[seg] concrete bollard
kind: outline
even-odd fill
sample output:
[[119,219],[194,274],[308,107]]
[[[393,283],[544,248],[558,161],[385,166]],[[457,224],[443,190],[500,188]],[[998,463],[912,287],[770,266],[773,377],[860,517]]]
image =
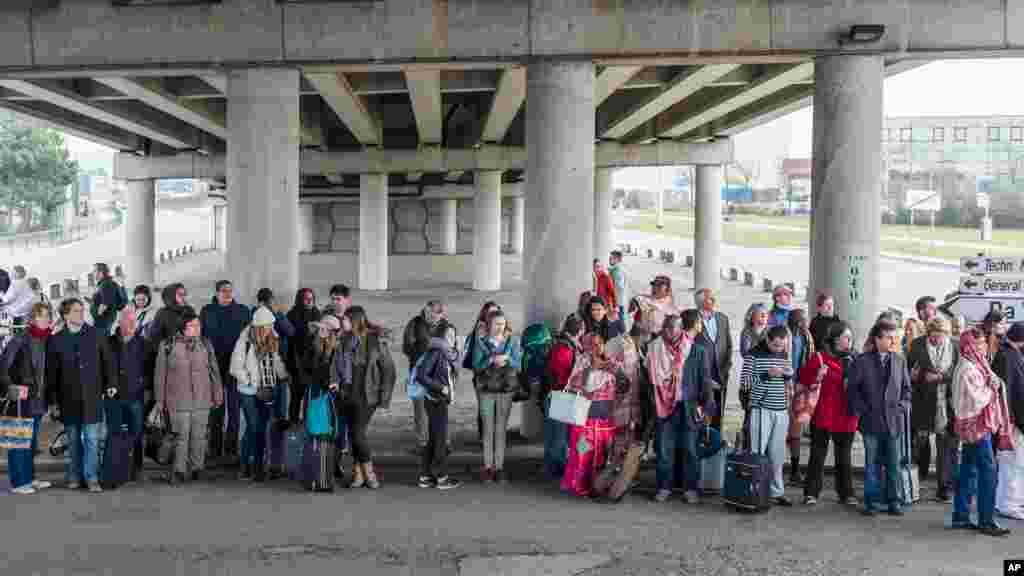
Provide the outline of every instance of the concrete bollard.
[[74,296],[79,294],[79,281],[76,279],[64,279],[64,294],[69,297]]
[[721,268],[720,269],[720,277],[725,280],[728,280],[729,276],[729,271],[727,268],[723,267]]
[[115,277],[119,278],[120,279],[124,279],[125,277],[124,269],[122,265],[116,265],[115,268]]
[[49,298],[52,300],[57,300],[61,298],[61,283],[54,283],[49,286]]
[[163,264],[166,260],[166,256],[165,253],[161,252],[160,254],[159,252],[159,263]]
[[673,263],[675,262],[675,258],[676,256],[675,251],[668,251],[667,256],[667,262],[669,263]]
[[739,281],[741,273],[740,269],[737,267],[729,267],[729,281]]
[[770,278],[763,278],[763,292],[773,292],[774,284]]
[[693,267],[694,265],[694,256],[692,255],[687,255],[685,259],[685,266],[688,267]]
[[173,251],[169,250],[167,252],[167,257],[168,261],[169,261],[173,260],[174,256]]
[[745,286],[755,287],[757,283],[757,277],[755,273],[747,271],[744,275],[744,282],[743,282]]
[[647,249],[646,252],[647,256],[645,256],[649,259],[653,259],[654,255],[653,250],[649,249]]
[[89,272],[86,276],[86,285],[91,288],[96,288],[96,283],[95,272]]

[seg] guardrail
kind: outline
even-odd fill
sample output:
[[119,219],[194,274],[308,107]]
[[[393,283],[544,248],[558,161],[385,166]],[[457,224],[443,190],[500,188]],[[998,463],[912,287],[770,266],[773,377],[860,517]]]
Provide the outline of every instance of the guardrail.
[[81,240],[96,235],[108,232],[121,226],[122,222],[116,219],[105,222],[83,225],[78,225],[66,228],[57,228],[48,230],[10,236],[0,237],[0,248],[5,248],[13,254],[18,250],[27,250],[35,248],[58,246]]
[[[61,281],[45,284],[50,300],[55,301],[70,297],[81,297],[95,289],[97,284],[94,271],[75,277],[65,278]],[[159,252],[159,264],[170,263],[197,252],[195,245],[190,243],[176,249]],[[122,285],[126,278],[124,265],[115,263],[113,267],[115,277]]]
[[[762,275],[756,271],[746,270],[736,266],[729,266],[720,268],[720,275],[723,280],[737,282],[756,289],[760,286],[761,290],[766,293],[771,293],[776,286],[787,285],[794,293],[794,297],[806,296],[807,287],[804,283],[774,279]],[[678,260],[680,267],[689,268],[694,267],[694,254],[684,254],[672,249],[665,249],[656,245],[635,245],[627,243],[623,243],[619,245],[619,250],[626,254],[652,260],[657,256],[657,260],[667,264],[675,264]]]

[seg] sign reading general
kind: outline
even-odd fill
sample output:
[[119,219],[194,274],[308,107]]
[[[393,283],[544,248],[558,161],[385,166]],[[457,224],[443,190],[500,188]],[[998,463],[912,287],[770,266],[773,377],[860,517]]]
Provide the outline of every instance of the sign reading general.
[[975,276],[961,277],[959,291],[963,294],[1019,295],[1024,297],[1024,278],[975,277]]
[[979,256],[977,257],[961,257],[960,269],[962,273],[980,275],[984,274],[1007,275],[1024,274],[1024,258],[1010,257],[993,257]]

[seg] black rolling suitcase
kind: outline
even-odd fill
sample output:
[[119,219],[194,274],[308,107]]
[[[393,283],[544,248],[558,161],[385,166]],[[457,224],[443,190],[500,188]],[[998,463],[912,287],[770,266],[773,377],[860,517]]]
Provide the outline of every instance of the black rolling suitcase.
[[314,438],[306,438],[303,448],[302,469],[303,467],[302,482],[305,487],[315,492],[334,492],[334,473],[336,452],[334,439]]
[[746,450],[736,450],[729,453],[726,458],[724,485],[722,489],[721,496],[726,505],[736,510],[754,512],[764,512],[770,508],[769,500],[770,482],[772,472],[771,463],[767,456],[756,452],[748,445]]
[[134,448],[131,435],[124,431],[118,430],[109,432],[103,454],[100,475],[101,485],[106,489],[114,489],[130,481],[132,468],[135,460],[133,453]]

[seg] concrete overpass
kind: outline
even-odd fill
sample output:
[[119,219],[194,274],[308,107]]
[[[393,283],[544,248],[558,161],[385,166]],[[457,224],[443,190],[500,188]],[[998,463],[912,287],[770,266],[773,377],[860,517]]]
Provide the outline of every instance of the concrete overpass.
[[[0,6],[0,104],[122,150],[115,176],[133,181],[130,207],[135,234],[146,238],[130,248],[132,281],[152,280],[153,178],[192,176],[222,182],[227,200],[217,225],[226,231],[230,274],[246,298],[264,285],[287,292],[299,285],[301,253],[358,252],[358,287],[387,290],[390,255],[430,253],[453,258],[470,249],[474,288],[494,291],[500,284],[502,236],[512,251],[523,250],[528,321],[555,321],[574,308],[577,291],[589,282],[591,257],[606,255],[610,234],[611,170],[626,165],[697,164],[696,286],[718,285],[721,166],[733,158],[728,136],[814,101],[815,111],[811,286],[834,290],[839,308],[863,334],[877,310],[883,77],[933,58],[1017,55],[1024,45],[1024,1],[730,0],[711,2],[655,2],[635,0],[219,0],[12,0]],[[508,204],[503,225],[503,188],[524,181]]]

